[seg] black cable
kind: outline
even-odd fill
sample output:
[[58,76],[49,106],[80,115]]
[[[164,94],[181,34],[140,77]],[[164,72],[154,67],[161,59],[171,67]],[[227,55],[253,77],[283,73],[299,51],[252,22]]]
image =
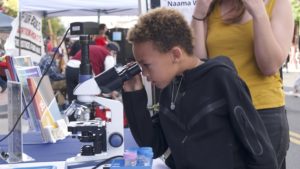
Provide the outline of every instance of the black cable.
[[123,158],[123,156],[114,156],[112,157],[111,157],[103,161],[102,161],[99,163],[94,167],[91,169],[96,169],[102,165],[103,165],[112,160],[112,159],[119,158]]
[[28,106],[32,103],[35,96],[37,92],[42,80],[47,73],[51,66],[54,61],[54,57],[57,53],[60,47],[64,41],[64,40],[66,37],[70,29],[71,28],[68,28],[64,35],[62,40],[55,51],[51,61],[49,65],[46,69],[42,75],[41,79],[39,81],[36,89],[28,104],[26,105],[21,114],[18,118],[13,127],[9,132],[9,133],[2,138],[0,139],[0,143],[1,142],[7,138],[7,137],[11,135],[11,134],[15,129],[21,118],[25,112],[26,109],[27,111]]

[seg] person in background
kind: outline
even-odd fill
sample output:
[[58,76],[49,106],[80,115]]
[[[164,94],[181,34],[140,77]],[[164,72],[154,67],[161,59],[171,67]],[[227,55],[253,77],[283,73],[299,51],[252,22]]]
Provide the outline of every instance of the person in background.
[[5,80],[4,81],[0,75],[0,79],[1,93],[2,93],[6,90],[7,86],[7,82]]
[[99,24],[99,34],[95,39],[95,44],[101,46],[106,46],[108,43],[108,39],[106,35],[107,29],[106,25],[104,24]]
[[58,50],[58,51],[55,55],[54,54],[57,49],[56,47],[52,49],[52,51],[47,54],[43,57],[41,59],[38,65],[39,65],[40,68],[42,73],[44,73],[51,62],[54,56],[54,60],[50,67],[47,73],[51,81],[56,81],[63,80],[65,79],[65,75],[60,73],[59,69],[56,62],[59,58],[62,53]]
[[294,88],[293,91],[293,92],[296,97],[300,97],[300,74],[296,80],[295,80],[293,88]]
[[76,54],[80,49],[81,51],[81,47],[80,42],[79,40],[76,40],[72,45],[70,48],[69,54],[68,55],[70,56],[69,59],[72,59]]
[[[1,93],[3,93],[7,88],[7,82],[5,80],[4,81],[0,75],[0,79]],[[5,59],[5,51],[0,49],[0,62],[3,62]]]
[[46,53],[52,52],[53,46],[51,40],[51,38],[49,37],[47,37],[46,42]]
[[[120,47],[117,42],[110,41],[106,46],[109,52],[109,55],[106,56],[104,62],[104,66],[105,70],[103,71],[106,71],[112,68],[117,66],[117,56],[120,51]],[[121,101],[119,93],[120,92],[114,91],[107,95],[109,98],[116,99]]]
[[[288,72],[289,74],[289,68],[288,67],[290,60],[290,54],[289,54],[284,63],[282,67],[283,68],[285,68],[287,74]],[[281,77],[283,77],[283,73],[282,75],[283,72],[281,70]]]
[[[60,58],[62,54],[58,48],[58,52],[55,55],[55,52],[57,49],[55,46],[50,53],[49,51],[44,57],[43,56],[38,64],[40,68],[42,73],[43,74],[49,66],[51,64],[51,65],[47,73],[51,82],[51,84],[55,94],[57,95],[58,104],[60,105],[64,105],[65,104],[66,92],[66,82],[65,75],[61,73],[60,74],[60,70],[56,62],[56,60]],[[54,57],[54,60],[52,64],[51,63],[53,57]]]
[[72,44],[69,54],[70,57],[66,65],[66,78],[67,92],[69,105],[72,101],[73,100],[77,98],[73,95],[73,91],[77,84],[78,84],[79,78],[79,69],[81,61],[76,59],[72,59],[76,54],[77,52],[81,50],[81,47],[79,39]]
[[276,152],[279,168],[285,169],[285,159],[289,145],[289,130],[285,107],[285,100],[282,82],[279,70],[288,55],[292,40],[294,27],[294,23],[290,1],[284,0],[197,0],[192,18],[192,26],[195,33],[195,55],[201,58],[213,58],[220,55],[224,55],[230,57],[237,69],[238,73],[248,86],[252,97],[255,108],[258,110],[260,116],[264,122],[274,148]]
[[[59,55],[58,53],[58,57],[54,58],[56,59],[56,62],[55,62],[57,65],[59,72],[59,73],[64,74],[65,72],[66,63],[64,59],[64,56],[62,52],[61,51]],[[53,52],[54,51],[58,48],[53,48]]]
[[141,75],[137,75],[124,83],[122,95],[124,107],[132,134],[139,146],[149,146],[153,148],[154,159],[167,152],[171,154],[166,161],[170,168],[183,169],[263,169],[277,169],[277,163],[276,156],[262,121],[252,104],[248,89],[244,82],[239,78],[232,62],[226,57],[219,57],[203,62],[193,53],[193,34],[187,22],[176,9],[157,8],[140,17],[136,25],[129,31],[127,38],[132,44],[133,53],[136,60],[141,67],[143,75],[157,87],[162,90],[159,101],[159,112],[152,117],[147,109],[147,95],[141,79]]
[[65,38],[64,42],[67,56],[68,61],[70,57],[70,54],[69,56],[71,49],[71,48],[73,45],[71,40],[69,39],[71,38]]
[[105,71],[115,66],[116,66],[117,60],[117,55],[120,50],[120,49],[119,45],[115,42],[109,42],[106,46],[107,49],[109,50],[110,54],[106,56],[104,63],[105,67]]

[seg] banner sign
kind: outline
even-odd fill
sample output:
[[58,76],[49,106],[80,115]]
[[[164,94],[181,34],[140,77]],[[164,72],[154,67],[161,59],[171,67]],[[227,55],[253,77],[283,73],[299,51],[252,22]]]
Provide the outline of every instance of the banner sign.
[[196,0],[160,0],[160,6],[162,7],[173,8],[179,10],[184,16],[189,23],[191,22],[192,16],[196,2]]
[[[39,62],[40,58],[44,55],[44,44],[42,34],[42,21],[41,17],[38,16],[33,13],[26,12],[22,12],[21,15],[21,19],[19,19],[19,15],[16,17],[12,23],[12,30],[5,44],[5,49],[8,53],[9,55],[16,56],[22,55],[22,56],[26,55],[32,57],[33,62]],[[20,24],[21,26],[18,25]]]

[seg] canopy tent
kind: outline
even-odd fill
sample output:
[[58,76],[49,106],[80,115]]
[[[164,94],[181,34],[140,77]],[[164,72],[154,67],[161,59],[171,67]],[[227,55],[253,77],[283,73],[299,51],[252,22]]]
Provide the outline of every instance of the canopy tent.
[[[27,39],[33,38],[28,32],[27,30],[31,30],[37,31],[38,23],[33,18],[33,22],[28,22],[28,18],[29,18],[33,15],[42,17],[47,18],[51,17],[72,16],[98,16],[98,22],[100,22],[100,16],[106,16],[104,15],[115,16],[137,16],[139,13],[139,2],[144,0],[88,0],[87,0],[19,0],[19,12],[25,15],[31,16],[19,19],[18,28],[13,32],[19,36],[11,35],[11,44],[6,44],[6,49],[14,50],[15,46],[14,42],[19,41],[19,45],[23,45],[28,44],[28,45],[19,49],[19,55],[24,55],[23,51],[25,50],[29,52],[34,49],[30,49],[27,47],[34,46],[29,44],[29,42],[33,44],[34,39],[30,40]],[[39,47],[44,48],[40,41],[35,43]],[[18,29],[25,30],[21,33],[25,35],[23,36],[18,33]],[[24,28],[24,25],[28,26],[28,28]],[[35,32],[38,34],[42,32]],[[36,37],[42,37],[41,35]],[[22,39],[20,41],[17,39]],[[45,50],[41,50],[42,52]]]
[[0,22],[1,20],[0,25],[0,32],[7,32],[11,31],[12,28],[11,23],[12,22],[14,18],[10,16],[6,15],[2,13],[0,13]]
[[[98,16],[98,23],[100,20],[100,16],[106,16],[104,15],[115,16],[135,16],[139,15],[139,5],[143,0],[77,0],[19,0],[19,12],[23,13],[17,17],[25,15],[19,19],[15,19],[16,23],[14,29],[11,34],[9,38],[9,43],[5,43],[5,49],[11,51],[12,55],[31,55],[39,58],[43,55],[44,47],[43,43],[40,37],[42,37],[41,30],[39,27],[41,24],[40,18],[34,16],[46,17],[47,18],[51,17],[72,16]],[[17,54],[16,50],[18,47],[18,54]],[[28,19],[32,19],[29,23]],[[22,32],[21,34],[17,32]],[[18,46],[19,44],[20,48]]]
[[40,0],[19,0],[19,12],[37,12],[41,15],[45,17],[69,16],[92,16],[113,15],[117,16],[132,15],[138,15],[139,9],[138,0],[124,0],[126,1],[120,0],[46,0],[48,1]]

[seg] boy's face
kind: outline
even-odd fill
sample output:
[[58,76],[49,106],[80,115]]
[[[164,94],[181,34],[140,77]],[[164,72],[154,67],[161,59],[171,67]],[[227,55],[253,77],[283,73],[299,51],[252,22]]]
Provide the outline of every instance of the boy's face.
[[146,42],[138,43],[133,43],[133,53],[137,62],[138,62],[142,69],[142,74],[146,77],[148,81],[150,81],[157,87],[161,89],[165,88],[171,81],[175,76],[176,74],[176,67],[173,61],[173,56],[171,52],[163,53],[159,52],[155,47],[151,41]]

